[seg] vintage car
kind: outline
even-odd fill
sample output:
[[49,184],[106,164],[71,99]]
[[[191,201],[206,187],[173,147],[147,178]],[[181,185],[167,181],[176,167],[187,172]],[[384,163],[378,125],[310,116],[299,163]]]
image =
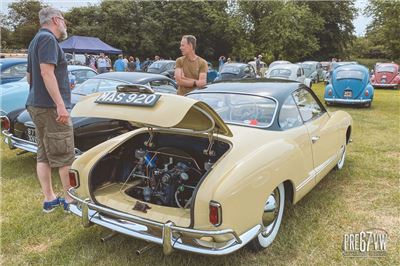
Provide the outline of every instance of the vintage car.
[[291,64],[291,62],[283,60],[276,60],[278,61],[274,61],[269,65],[269,69],[270,68],[276,65],[281,64]]
[[376,64],[373,74],[370,79],[371,83],[374,88],[388,88],[399,89],[400,87],[400,78],[399,65],[398,65],[394,63],[378,63],[380,64]]
[[[176,94],[177,87],[174,81],[162,75],[139,72],[110,72],[101,74],[89,79],[77,87],[72,91],[71,100],[73,106],[84,96],[97,92],[107,91],[115,89],[117,85],[138,84],[143,84],[148,86],[159,92]],[[103,119],[88,117],[83,118],[72,118],[74,132],[75,148],[75,153],[77,156],[94,146],[112,137],[133,129],[127,122],[114,119]],[[8,145],[10,149],[20,148],[24,151],[37,153],[37,149],[35,133],[35,126],[28,112],[24,109],[19,109],[9,113],[7,116],[2,116],[1,119],[8,127],[4,128],[2,132],[5,137],[5,141]]]
[[214,81],[228,80],[243,79],[252,79],[256,78],[256,74],[255,70],[251,65],[244,63],[225,63],[221,68],[219,75]]
[[159,60],[154,62],[148,67],[147,72],[150,73],[160,74],[168,77],[173,79],[174,77],[175,65],[175,61],[173,60]]
[[[352,128],[352,118],[344,111],[327,112],[311,89],[300,83],[282,80],[253,79],[214,83],[201,90],[194,91],[185,97],[154,93],[149,89],[120,87],[117,91],[100,93],[87,97],[76,105],[71,114],[76,117],[104,117],[129,121],[137,129],[109,140],[87,151],[74,162],[69,175],[71,187],[69,194],[77,201],[69,206],[70,211],[81,218],[84,226],[95,224],[123,234],[161,245],[165,254],[170,254],[174,249],[209,255],[224,255],[235,251],[248,244],[255,250],[261,250],[269,246],[276,238],[283,216],[285,201],[295,204],[312,189],[331,169],[343,167]],[[146,245],[138,254],[150,247]]]
[[331,78],[326,85],[324,97],[326,104],[340,104],[361,105],[365,105],[366,107],[370,107],[374,96],[374,89],[369,80],[369,73],[367,67],[357,64],[341,65],[334,69]]
[[311,79],[313,83],[317,83],[325,80],[325,75],[322,66],[322,64],[316,61],[304,61],[306,62],[297,63],[303,68],[305,75],[305,77]]
[[[0,115],[5,115],[10,112],[17,109],[25,108],[25,104],[29,93],[29,85],[25,77],[18,81],[0,85]],[[74,77],[70,81],[70,85],[71,89],[87,80],[88,79],[96,75],[98,73],[89,67],[73,65],[68,65],[68,71],[69,77]]]
[[0,84],[6,84],[4,83],[14,82],[19,80],[26,76],[27,66],[27,58],[4,58],[0,59],[0,69],[1,73]]
[[290,64],[277,64],[275,65],[276,66],[270,67],[266,73],[266,78],[271,78],[284,79],[301,82],[310,88],[311,88],[312,84],[312,80],[310,78],[306,78],[303,68],[299,65],[298,64],[294,64],[288,63]]

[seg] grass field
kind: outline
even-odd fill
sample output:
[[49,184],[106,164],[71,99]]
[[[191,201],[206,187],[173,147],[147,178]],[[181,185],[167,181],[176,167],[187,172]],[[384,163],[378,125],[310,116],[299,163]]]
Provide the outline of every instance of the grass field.
[[[328,107],[331,112],[342,108],[353,116],[354,123],[352,141],[348,148],[345,166],[341,171],[333,171],[327,176],[304,198],[297,205],[287,207],[278,237],[271,247],[260,253],[254,253],[245,248],[225,257],[209,257],[180,252],[176,252],[167,257],[162,255],[162,248],[156,247],[141,256],[135,255],[135,250],[146,245],[146,242],[119,235],[105,243],[101,243],[100,238],[108,234],[108,230],[95,226],[85,229],[81,226],[79,218],[64,213],[61,208],[49,214],[42,214],[42,197],[35,172],[35,157],[31,154],[16,155],[16,150],[11,151],[1,142],[1,253],[0,264],[6,265],[231,265],[399,265],[400,261],[400,211],[400,195],[399,191],[400,159],[400,96],[399,91],[385,90],[377,90],[371,109],[340,107]],[[357,232],[371,228],[380,228],[386,230],[389,235],[387,256],[379,258],[351,258],[342,256],[342,240],[344,234]],[[313,87],[320,98],[323,94],[323,83]],[[54,171],[54,184],[57,191],[61,191],[61,184]]]

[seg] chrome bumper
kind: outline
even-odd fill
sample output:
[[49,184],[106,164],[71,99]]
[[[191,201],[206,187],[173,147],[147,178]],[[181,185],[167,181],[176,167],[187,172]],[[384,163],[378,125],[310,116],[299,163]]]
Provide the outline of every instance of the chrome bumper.
[[[94,223],[104,227],[123,234],[157,244],[162,245],[164,254],[169,255],[176,249],[200,254],[211,255],[225,255],[233,252],[241,248],[258,235],[261,229],[261,225],[257,225],[246,232],[239,236],[233,229],[226,229],[213,231],[205,230],[199,230],[176,226],[173,222],[169,221],[163,223],[150,220],[137,216],[118,211],[94,204],[89,199],[83,200],[76,196],[72,187],[67,193],[78,202],[70,205],[70,211],[74,214],[82,218],[83,227],[87,227]],[[232,239],[222,243],[210,241],[200,240],[201,237],[227,236],[231,235]]]
[[18,148],[29,152],[37,153],[37,144],[33,142],[32,142],[22,139],[16,137],[12,134],[5,130],[3,130],[2,133],[5,137],[5,142],[11,150],[12,149]]
[[330,98],[324,98],[325,101],[330,103],[334,103],[351,104],[365,104],[371,102],[371,99],[348,99]]
[[[6,130],[3,130],[2,133],[5,137],[4,141],[8,146],[10,149],[14,149],[18,148],[29,152],[36,153],[37,153],[37,144],[34,142],[29,141],[16,137],[11,133]],[[79,149],[75,148],[75,158],[76,158],[83,153]]]
[[390,88],[397,88],[395,87],[399,88],[400,86],[400,84],[386,84],[388,83],[380,84],[376,83],[371,85],[374,87],[383,88],[389,87]]

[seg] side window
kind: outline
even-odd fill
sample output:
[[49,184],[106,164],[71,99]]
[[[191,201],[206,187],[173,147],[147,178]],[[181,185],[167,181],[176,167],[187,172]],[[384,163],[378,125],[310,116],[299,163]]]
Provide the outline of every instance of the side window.
[[317,101],[316,101],[311,93],[304,89],[301,89],[293,93],[293,96],[298,107],[302,118],[304,122],[310,121],[311,120],[321,115],[324,111],[319,105]]
[[297,77],[300,77],[301,75],[301,70],[303,69],[299,68],[298,67],[297,73]]
[[96,73],[90,70],[74,70],[76,71],[72,71],[72,73],[75,77],[76,79],[76,83],[78,84],[82,83],[88,79],[96,75]]
[[282,129],[285,130],[299,126],[303,124],[300,114],[292,95],[288,95],[290,96],[286,99],[281,108],[279,116],[279,124]]
[[96,92],[99,85],[100,81],[99,79],[92,79],[88,80],[77,87],[75,88],[74,92],[86,95]]
[[3,77],[22,77],[26,76],[27,68],[27,63],[22,63],[24,64],[18,64],[6,69],[1,73]]

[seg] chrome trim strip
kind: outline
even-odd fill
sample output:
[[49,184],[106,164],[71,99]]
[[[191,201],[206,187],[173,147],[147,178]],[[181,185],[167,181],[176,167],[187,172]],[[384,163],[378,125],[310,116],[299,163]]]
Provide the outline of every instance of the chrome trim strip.
[[375,83],[370,84],[373,86],[380,87],[393,87],[400,86],[400,84],[393,83],[391,84],[385,83],[383,84]]
[[327,160],[317,167],[312,170],[312,172],[310,172],[308,177],[299,184],[296,188],[296,192],[302,189],[305,185],[312,180],[329,165],[340,155],[343,150],[344,147],[342,145],[338,153],[332,156]]
[[[244,246],[260,233],[261,227],[260,223],[239,236],[233,229],[226,229],[213,231],[207,230],[199,230],[176,226],[170,221],[162,223],[137,216],[121,212],[97,205],[88,200],[83,200],[76,196],[73,188],[68,190],[68,194],[79,203],[70,205],[70,211],[74,214],[82,218],[83,223],[87,224],[92,223],[105,227],[117,232],[158,244],[163,246],[163,250],[167,256],[174,249],[209,255],[225,255],[233,252]],[[204,237],[222,236],[220,235],[232,235],[233,239],[227,241],[222,243],[213,242],[208,242],[210,245],[202,245],[200,241],[194,241],[199,238]],[[153,226],[159,229],[162,234],[158,236],[147,229],[147,225]],[[103,218],[103,215],[108,215],[112,217]],[[186,233],[190,236],[181,235]],[[184,239],[190,240],[185,242]],[[214,243],[219,245],[213,246]]]

